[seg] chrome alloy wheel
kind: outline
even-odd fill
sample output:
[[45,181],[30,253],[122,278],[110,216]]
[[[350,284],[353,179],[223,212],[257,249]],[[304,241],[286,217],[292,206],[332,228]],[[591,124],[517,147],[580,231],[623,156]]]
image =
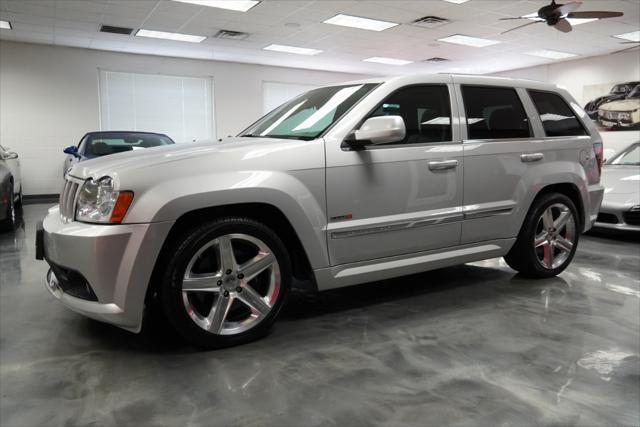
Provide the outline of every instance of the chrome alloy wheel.
[[199,327],[211,333],[221,335],[234,335],[248,330],[257,325],[268,315],[275,304],[280,293],[281,280],[279,264],[273,252],[261,239],[245,234],[228,234],[220,236],[206,244],[196,252],[187,265],[182,284],[182,299],[188,315]]
[[536,233],[534,242],[537,259],[544,268],[552,270],[562,265],[569,257],[575,244],[576,228],[576,221],[569,208],[565,205],[561,203],[555,203],[547,208],[542,214],[537,223]]

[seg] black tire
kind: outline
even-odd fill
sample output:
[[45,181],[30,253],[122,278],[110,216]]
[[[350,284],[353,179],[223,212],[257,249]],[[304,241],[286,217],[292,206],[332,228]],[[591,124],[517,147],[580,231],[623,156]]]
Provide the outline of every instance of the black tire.
[[[510,267],[524,275],[533,278],[547,278],[555,276],[565,270],[572,260],[577,248],[581,230],[581,224],[575,204],[569,197],[559,193],[547,193],[538,197],[532,205],[527,215],[514,245],[504,259]],[[571,239],[573,243],[571,250],[563,253],[563,261],[557,266],[552,264],[551,268],[544,265],[545,261],[539,259],[541,249],[536,247],[535,242],[536,236],[540,231],[542,216],[548,208],[563,205],[568,209],[572,216],[574,231]],[[563,229],[556,231],[552,232],[562,237]],[[550,245],[551,250],[554,254],[559,250]],[[564,233],[568,233],[568,224],[564,229]],[[543,246],[542,251],[546,250]]]
[[5,213],[6,215],[4,220],[0,221],[0,231],[12,231],[16,229],[17,223],[17,214],[16,207],[13,195],[13,190],[12,185],[9,181],[6,190],[9,195]]
[[[205,348],[222,348],[247,343],[266,335],[277,318],[289,294],[292,280],[292,270],[289,256],[283,243],[273,231],[264,225],[254,220],[240,217],[230,217],[210,221],[185,231],[165,253],[170,254],[160,275],[161,280],[159,290],[160,304],[165,315],[174,328],[189,341],[197,346]],[[223,335],[209,332],[197,324],[188,314],[183,297],[182,286],[185,272],[190,262],[200,249],[219,237],[239,233],[256,238],[266,244],[276,259],[279,270],[280,286],[269,313],[258,323],[246,331],[231,335]],[[218,298],[218,294],[211,298]],[[230,315],[233,307],[229,309]]]

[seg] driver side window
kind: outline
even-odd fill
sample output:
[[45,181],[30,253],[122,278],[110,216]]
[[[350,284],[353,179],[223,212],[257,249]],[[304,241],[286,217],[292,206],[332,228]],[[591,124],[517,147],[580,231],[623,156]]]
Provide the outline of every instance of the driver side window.
[[447,142],[452,140],[451,112],[449,92],[446,85],[408,86],[391,94],[369,117],[376,117],[388,115],[397,115],[403,118],[406,129],[406,136],[404,140],[393,144],[406,144],[429,143]]

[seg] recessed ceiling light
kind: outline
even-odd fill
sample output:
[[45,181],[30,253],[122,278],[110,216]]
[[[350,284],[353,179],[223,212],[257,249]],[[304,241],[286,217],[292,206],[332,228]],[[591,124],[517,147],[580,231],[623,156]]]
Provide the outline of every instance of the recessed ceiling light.
[[579,56],[578,55],[570,53],[558,51],[550,50],[542,50],[538,50],[526,52],[523,52],[528,55],[551,59],[562,59]]
[[262,49],[265,50],[281,52],[297,54],[310,56],[319,54],[323,51],[321,50],[291,46],[272,44]]
[[363,62],[370,62],[391,65],[395,65],[399,66],[406,65],[412,63],[413,63],[413,61],[384,57],[373,57],[365,59],[364,58]]
[[599,20],[598,18],[564,18],[573,26],[580,25]]
[[400,25],[397,23],[377,20],[341,14],[337,15],[322,22],[324,23],[355,28],[376,31],[381,31]]
[[9,21],[0,20],[0,29],[7,29],[11,30],[12,28],[12,27]]
[[173,0],[173,1],[217,8],[231,10],[235,11],[246,12],[261,2],[257,0]]
[[500,41],[478,38],[458,34],[439,39],[437,40],[444,42],[475,47],[484,47],[492,45],[499,44]]
[[465,3],[471,0],[443,0],[450,3],[459,4]]
[[152,38],[165,39],[169,40],[190,42],[195,43],[199,43],[206,39],[206,36],[188,35],[186,34],[157,31],[143,29],[139,29],[136,33],[136,36]]
[[635,42],[640,42],[640,31],[634,31],[632,32],[615,35],[612,36],[615,38],[617,38]]

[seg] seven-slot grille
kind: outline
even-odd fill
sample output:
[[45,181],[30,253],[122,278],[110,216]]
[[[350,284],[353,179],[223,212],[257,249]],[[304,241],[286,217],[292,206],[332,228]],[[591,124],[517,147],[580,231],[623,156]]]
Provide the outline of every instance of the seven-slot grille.
[[60,196],[60,214],[63,222],[70,222],[74,220],[75,216],[75,207],[76,197],[82,181],[77,180],[67,176],[65,182],[63,189]]

